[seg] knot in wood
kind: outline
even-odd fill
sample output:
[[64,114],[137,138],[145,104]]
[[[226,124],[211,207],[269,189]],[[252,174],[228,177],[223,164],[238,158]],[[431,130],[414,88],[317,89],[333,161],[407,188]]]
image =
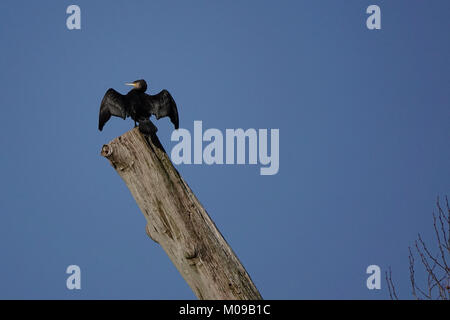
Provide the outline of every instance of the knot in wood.
[[107,158],[110,157],[113,152],[113,149],[111,145],[107,144],[103,145],[101,152],[101,155]]
[[197,257],[198,255],[198,251],[196,247],[197,246],[188,246],[186,249],[185,253],[185,257],[186,259],[191,260]]

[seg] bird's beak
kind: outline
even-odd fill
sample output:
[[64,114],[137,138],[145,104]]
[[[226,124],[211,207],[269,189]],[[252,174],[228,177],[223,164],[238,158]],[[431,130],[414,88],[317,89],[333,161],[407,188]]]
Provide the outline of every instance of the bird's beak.
[[135,83],[125,83],[125,85],[136,87],[137,84]]

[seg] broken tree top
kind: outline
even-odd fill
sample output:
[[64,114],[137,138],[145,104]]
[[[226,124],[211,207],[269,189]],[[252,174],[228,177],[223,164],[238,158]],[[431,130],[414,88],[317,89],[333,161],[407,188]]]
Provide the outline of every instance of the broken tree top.
[[107,158],[126,184],[145,217],[147,221],[146,232],[154,241],[160,244],[185,280],[199,299],[246,299],[255,300],[262,298],[247,272],[206,211],[187,184],[174,167],[155,133],[148,136],[142,134],[136,127],[130,131],[115,139],[102,147],[102,155]]

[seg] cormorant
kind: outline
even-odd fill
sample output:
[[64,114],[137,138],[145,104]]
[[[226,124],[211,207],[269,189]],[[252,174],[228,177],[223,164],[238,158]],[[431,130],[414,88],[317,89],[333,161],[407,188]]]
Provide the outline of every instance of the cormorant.
[[99,129],[101,132],[105,124],[113,115],[125,119],[130,116],[134,121],[136,127],[139,122],[139,130],[143,133],[149,135],[156,132],[157,128],[149,119],[153,114],[157,119],[168,116],[175,127],[175,129],[179,129],[179,121],[176,103],[170,93],[165,89],[155,95],[149,95],[144,92],[147,90],[147,84],[145,80],[138,80],[126,84],[134,87],[126,95],[122,95],[112,88],[108,89],[103,98],[100,106],[99,119]]

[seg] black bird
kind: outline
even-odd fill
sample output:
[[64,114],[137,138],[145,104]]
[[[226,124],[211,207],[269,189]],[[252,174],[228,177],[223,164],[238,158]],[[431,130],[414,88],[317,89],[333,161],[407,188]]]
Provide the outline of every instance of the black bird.
[[103,98],[100,106],[99,119],[99,129],[101,132],[105,124],[113,115],[125,119],[130,116],[135,123],[139,123],[139,130],[143,133],[148,135],[156,133],[157,129],[149,119],[153,114],[157,119],[168,116],[175,127],[175,129],[179,129],[179,121],[176,103],[170,93],[165,89],[155,95],[149,95],[144,92],[147,90],[147,84],[145,80],[137,80],[133,82],[125,84],[135,87],[124,96],[112,88],[108,89]]

